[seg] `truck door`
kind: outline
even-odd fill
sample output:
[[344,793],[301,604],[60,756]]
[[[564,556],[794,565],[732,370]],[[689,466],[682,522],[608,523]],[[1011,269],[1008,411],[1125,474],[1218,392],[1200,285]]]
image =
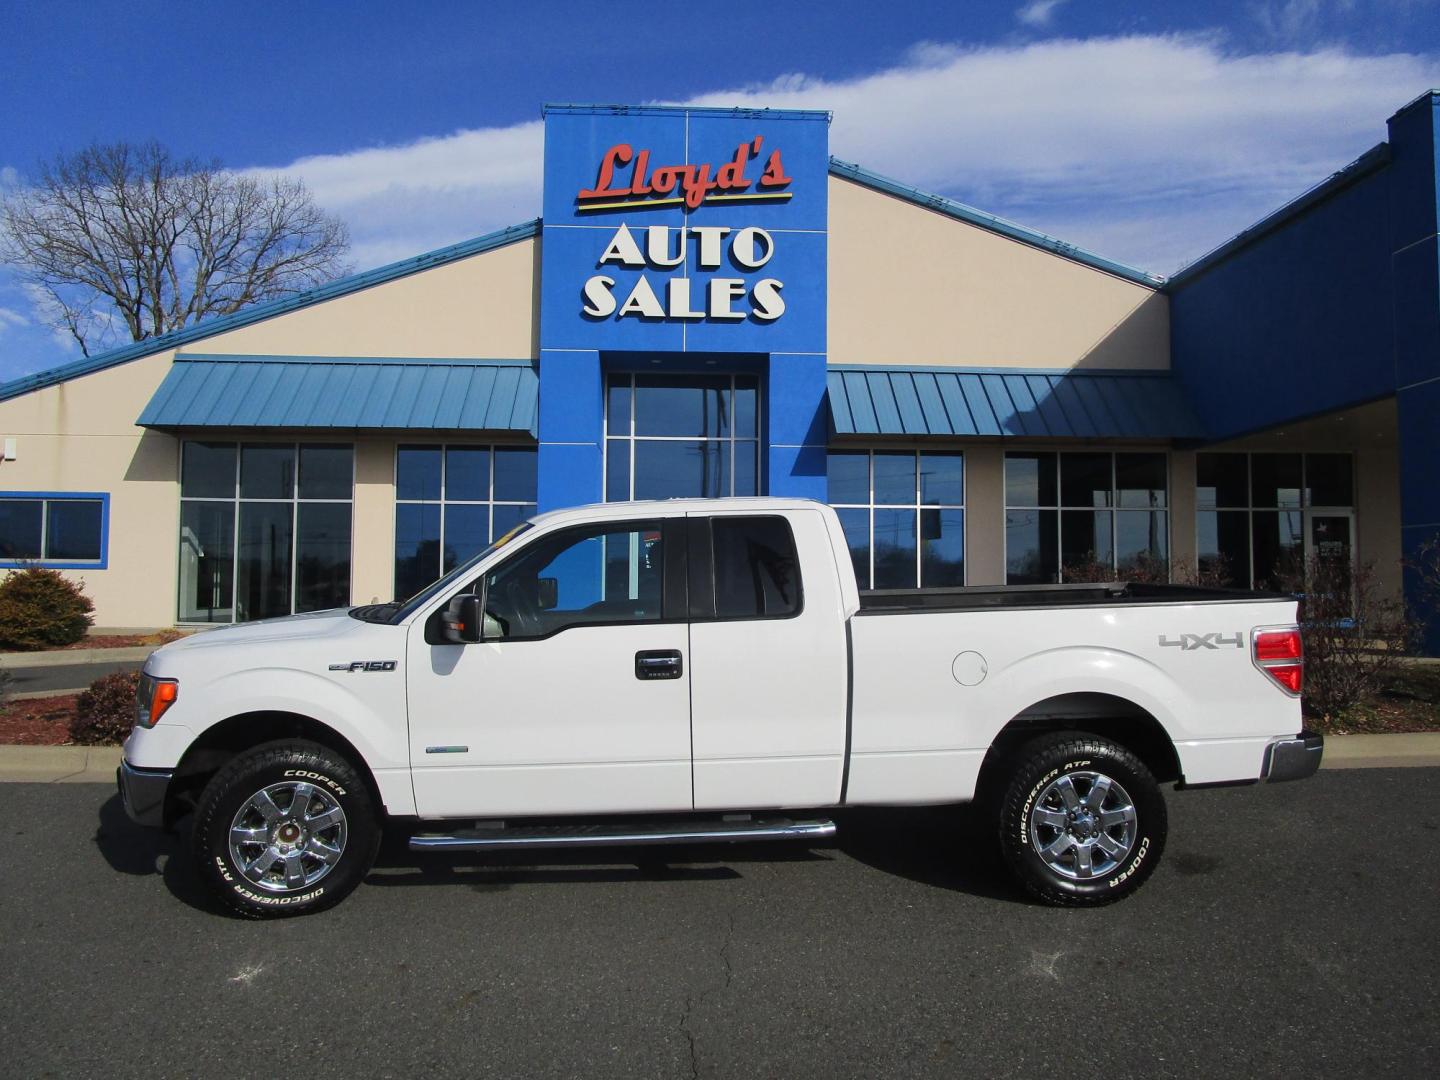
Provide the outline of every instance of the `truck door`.
[[[683,549],[685,521],[678,516],[663,520],[610,522],[570,527],[531,541],[485,575],[486,641],[464,645],[443,643],[425,622],[412,626],[407,645],[411,762],[418,813],[427,817],[503,816],[691,809],[688,634]],[[478,580],[464,587],[478,592]]]
[[[831,805],[839,802],[845,751],[848,658],[838,579],[828,534],[819,511],[790,511],[785,514],[697,513],[689,515],[689,583],[694,796],[695,809],[757,808]],[[803,568],[798,552],[808,555]]]

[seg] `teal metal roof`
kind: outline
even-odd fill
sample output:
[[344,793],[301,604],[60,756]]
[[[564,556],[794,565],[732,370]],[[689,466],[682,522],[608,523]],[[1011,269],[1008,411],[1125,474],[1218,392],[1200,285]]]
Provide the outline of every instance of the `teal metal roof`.
[[857,165],[831,157],[829,170],[831,174],[927,208],[1028,245],[1145,286],[1157,288],[1164,284],[1165,278],[1108,258],[1019,224],[939,195],[925,192]]
[[541,226],[539,219],[527,222],[365,272],[338,279],[316,288],[284,299],[252,305],[230,315],[202,321],[173,332],[0,384],[0,401],[8,400],[30,392],[187,344],[445,264],[453,262],[539,235]]
[[996,369],[992,368],[893,368],[839,366],[828,371],[828,400],[836,435],[971,436],[1047,438],[1122,438],[1191,439],[1204,434],[1177,381],[1167,372]]
[[530,361],[385,358],[328,358],[304,356],[180,356],[137,420],[139,426],[173,429],[207,428],[477,430],[535,433],[539,379]]

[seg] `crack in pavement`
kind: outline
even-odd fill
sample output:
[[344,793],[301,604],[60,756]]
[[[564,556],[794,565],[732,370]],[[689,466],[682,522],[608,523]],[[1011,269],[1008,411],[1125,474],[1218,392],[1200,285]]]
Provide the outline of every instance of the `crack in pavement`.
[[733,913],[729,913],[727,932],[719,951],[719,956],[724,968],[724,980],[722,984],[710,987],[700,992],[698,996],[686,995],[684,1008],[680,1018],[679,1027],[687,1041],[690,1059],[690,1073],[692,1080],[699,1080],[699,1061],[695,1034],[690,1027],[690,1020],[694,1009],[713,993],[727,991],[733,982],[733,966],[730,955],[730,950],[734,939],[735,922]]

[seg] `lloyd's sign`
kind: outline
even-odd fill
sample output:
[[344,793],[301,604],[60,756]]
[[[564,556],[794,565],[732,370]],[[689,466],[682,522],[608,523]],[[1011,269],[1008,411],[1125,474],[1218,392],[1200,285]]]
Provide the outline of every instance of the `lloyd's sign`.
[[[642,241],[627,223],[621,221],[598,259],[598,267],[623,266],[645,270],[622,299],[616,295],[617,279],[603,272],[589,276],[583,284],[583,314],[596,319],[620,318],[745,320],[748,316],[769,323],[785,314],[782,280],[765,276],[751,284],[746,278],[721,275],[726,262],[741,271],[760,271],[772,261],[776,244],[773,234],[758,226],[682,225],[644,225]],[[747,172],[751,159],[764,149],[764,136],[758,135],[738,145],[731,159],[717,168],[708,163],[650,166],[651,151],[622,143],[609,147],[601,161],[595,185],[577,192],[578,209],[583,213],[648,210],[672,205],[694,210],[708,204],[790,200],[792,179],[785,174],[780,148],[772,148],[754,186]],[[704,288],[703,298],[696,295],[698,285]]]
[[784,111],[563,106],[547,108],[545,201],[542,250],[542,348],[755,352],[823,352],[828,163],[828,114]]

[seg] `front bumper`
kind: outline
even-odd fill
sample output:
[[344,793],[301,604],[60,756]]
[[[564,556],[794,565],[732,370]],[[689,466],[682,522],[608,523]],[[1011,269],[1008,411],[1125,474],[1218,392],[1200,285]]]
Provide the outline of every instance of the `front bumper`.
[[134,767],[123,759],[117,770],[117,783],[124,807],[129,817],[142,826],[159,828],[164,826],[165,797],[173,774],[172,770],[143,769]]
[[1310,732],[1302,732],[1299,736],[1270,744],[1266,749],[1265,759],[1262,768],[1262,777],[1272,782],[1303,779],[1311,776],[1319,769],[1323,753],[1323,735]]

